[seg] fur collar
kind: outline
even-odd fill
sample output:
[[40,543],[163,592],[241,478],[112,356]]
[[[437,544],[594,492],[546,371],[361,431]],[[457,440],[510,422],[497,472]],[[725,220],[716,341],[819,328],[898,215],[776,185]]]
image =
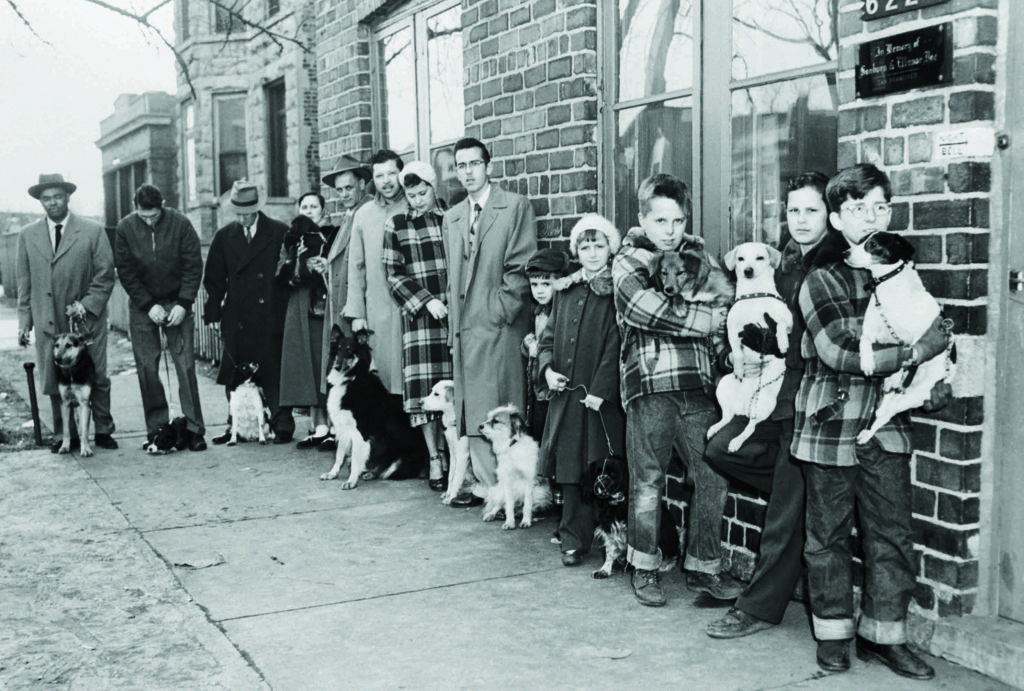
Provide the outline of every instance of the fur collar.
[[849,248],[849,245],[841,233],[830,230],[818,246],[811,251],[811,267],[821,267],[844,262],[844,251]]
[[645,234],[641,227],[633,227],[628,232],[622,243],[622,247],[631,247],[654,252],[659,251],[654,244]]
[[610,267],[607,266],[595,275],[591,277],[588,281],[590,289],[595,295],[602,296],[612,295],[613,289],[613,282]]

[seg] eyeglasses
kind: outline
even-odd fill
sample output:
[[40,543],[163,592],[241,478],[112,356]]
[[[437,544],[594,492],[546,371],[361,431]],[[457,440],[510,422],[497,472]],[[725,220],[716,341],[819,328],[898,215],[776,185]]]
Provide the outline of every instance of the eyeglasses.
[[860,219],[866,218],[870,208],[875,216],[883,216],[891,213],[891,204],[888,202],[877,202],[872,204],[868,204],[863,202],[849,203],[841,205],[840,209],[845,209],[849,214],[855,218]]
[[457,163],[455,167],[459,171],[465,171],[470,168],[474,168],[486,165],[483,160],[478,159],[473,161],[463,162]]

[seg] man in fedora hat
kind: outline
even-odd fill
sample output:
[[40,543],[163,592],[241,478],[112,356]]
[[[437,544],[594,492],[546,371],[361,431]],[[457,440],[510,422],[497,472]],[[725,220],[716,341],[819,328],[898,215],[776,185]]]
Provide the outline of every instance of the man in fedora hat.
[[[111,386],[107,371],[107,306],[114,284],[114,267],[111,246],[103,228],[96,222],[71,214],[68,207],[69,197],[77,188],[58,174],[41,174],[38,183],[28,188],[28,194],[42,203],[46,216],[22,229],[18,240],[17,275],[19,327],[19,344],[28,346],[30,332],[35,331],[36,357],[43,393],[51,398],[55,440],[50,449],[55,452],[59,449],[64,424],[74,425],[74,420],[63,421],[52,353],[53,339],[56,334],[73,331],[85,334],[88,342],[87,349],[96,369],[90,402],[96,431],[95,446],[115,450],[118,445],[111,435],[115,428],[111,413]],[[72,429],[72,447],[78,445],[78,434],[86,431]]]
[[[336,217],[339,229],[326,257],[328,289],[326,311],[326,319],[322,342],[321,386],[325,394],[327,386],[326,376],[330,363],[330,339],[335,332],[347,334],[350,330],[341,313],[347,298],[348,268],[348,251],[355,214],[365,201],[365,188],[371,177],[369,169],[352,156],[346,155],[340,158],[333,170],[322,177],[323,184],[334,189],[338,193],[342,207],[341,213]],[[335,438],[331,436],[320,444],[320,450],[333,451],[336,447]]]
[[[238,179],[233,185],[229,197],[229,204],[237,218],[216,232],[209,248],[203,281],[207,294],[203,319],[206,324],[220,323],[223,346],[217,382],[226,386],[230,394],[235,365],[252,361],[259,365],[258,378],[267,400],[276,444],[291,441],[294,431],[294,422],[290,408],[279,408],[279,378],[285,314],[288,300],[286,286],[274,280],[283,239],[289,227],[261,212],[266,197],[253,182]],[[215,444],[223,444],[231,437],[229,431],[210,440]]]

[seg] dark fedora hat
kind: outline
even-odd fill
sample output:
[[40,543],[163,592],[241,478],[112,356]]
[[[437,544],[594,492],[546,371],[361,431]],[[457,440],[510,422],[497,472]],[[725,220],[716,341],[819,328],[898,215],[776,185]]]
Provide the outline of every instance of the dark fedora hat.
[[355,175],[365,182],[369,182],[372,176],[369,168],[350,155],[342,155],[335,164],[334,169],[323,175],[321,179],[324,184],[330,187],[334,187],[335,177],[343,173],[351,171]]
[[259,189],[255,183],[245,180],[236,180],[233,184],[229,198],[229,203],[233,210],[239,213],[254,213],[260,210],[263,206],[265,202],[265,197],[261,194]]
[[60,188],[70,195],[78,188],[75,184],[65,181],[61,174],[39,174],[39,183],[28,188],[28,194],[34,198],[39,199],[43,191],[50,188]]

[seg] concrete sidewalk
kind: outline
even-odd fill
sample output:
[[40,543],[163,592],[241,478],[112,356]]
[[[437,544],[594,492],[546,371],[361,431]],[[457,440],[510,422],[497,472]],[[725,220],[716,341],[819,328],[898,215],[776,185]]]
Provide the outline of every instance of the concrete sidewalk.
[[[818,670],[805,609],[793,602],[781,626],[745,639],[718,641],[706,637],[702,626],[725,611],[686,591],[680,572],[666,575],[667,608],[639,607],[621,573],[604,582],[589,578],[601,560],[591,554],[580,568],[562,568],[550,518],[527,530],[503,531],[498,523],[481,523],[479,509],[458,510],[443,506],[423,481],[365,483],[352,492],[316,478],[331,465],[327,455],[289,445],[212,447],[207,452],[149,456],[138,450],[144,433],[134,375],[120,374],[114,380],[115,417],[121,449],[85,459],[29,450],[0,459],[0,679],[0,687],[303,689],[340,688],[719,688],[922,689],[925,685],[898,677],[879,665],[856,661],[847,674],[830,675]],[[944,661],[930,658],[938,673],[930,688],[1001,689],[1004,685]],[[207,420],[223,420],[225,405],[221,387],[202,383]],[[10,347],[10,321],[0,312],[0,347]],[[128,343],[111,338],[112,362]]]

